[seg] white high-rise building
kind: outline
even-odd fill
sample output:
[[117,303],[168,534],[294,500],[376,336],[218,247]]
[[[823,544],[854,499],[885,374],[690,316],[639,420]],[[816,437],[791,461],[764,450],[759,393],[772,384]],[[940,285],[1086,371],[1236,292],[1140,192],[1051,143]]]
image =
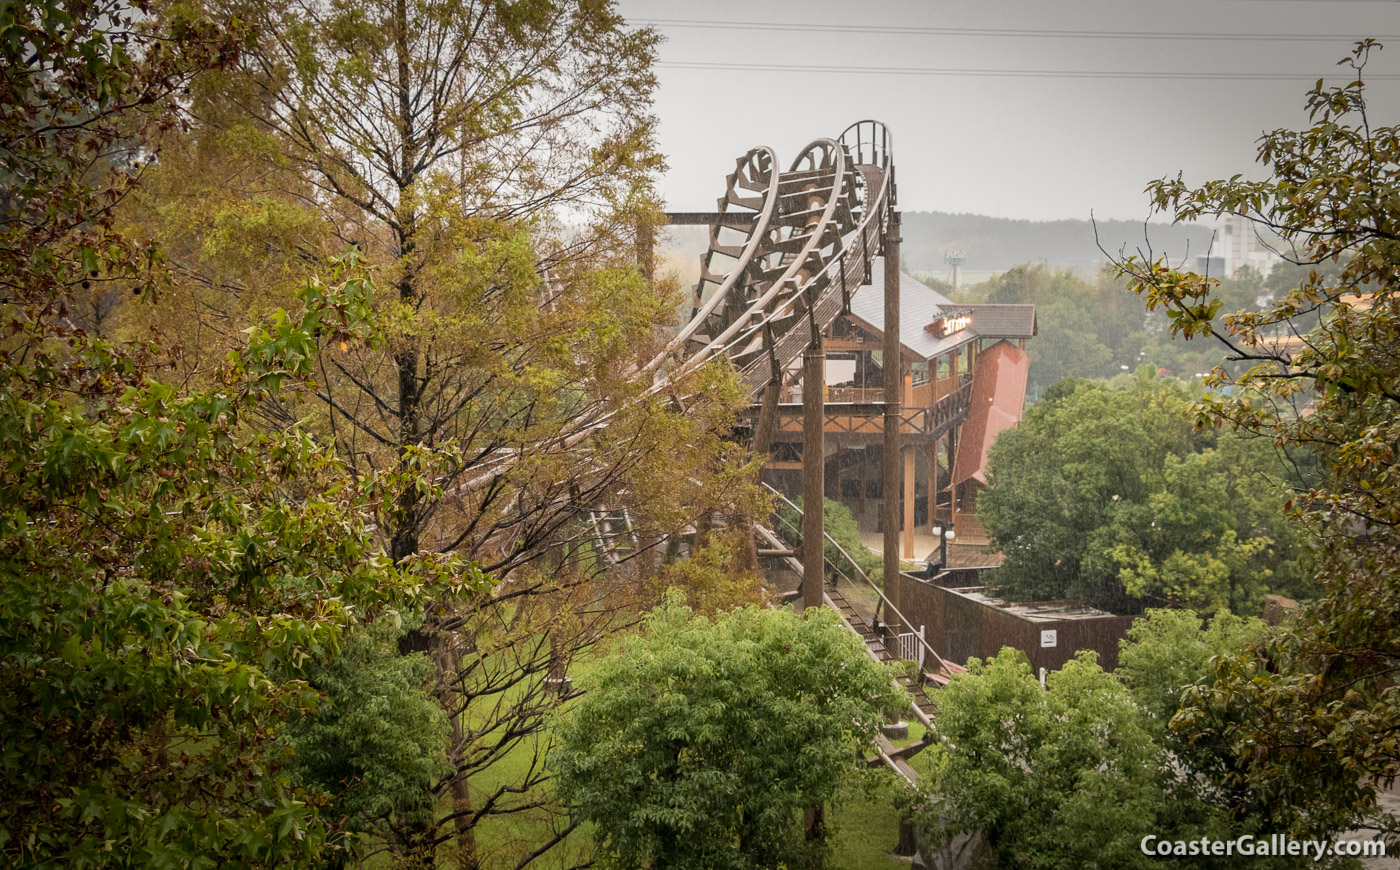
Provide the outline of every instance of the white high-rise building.
[[1247,265],[1253,267],[1263,276],[1267,276],[1275,264],[1283,259],[1272,249],[1267,241],[1272,234],[1265,230],[1260,230],[1256,224],[1241,215],[1232,214],[1224,216],[1214,233],[1210,252],[1197,257],[1197,272],[1207,273],[1214,277],[1232,278],[1241,267]]

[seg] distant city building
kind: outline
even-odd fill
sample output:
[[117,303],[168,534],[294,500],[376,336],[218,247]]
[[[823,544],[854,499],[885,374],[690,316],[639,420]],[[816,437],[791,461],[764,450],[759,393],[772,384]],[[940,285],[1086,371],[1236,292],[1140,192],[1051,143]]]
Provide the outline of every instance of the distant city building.
[[1233,278],[1241,267],[1248,265],[1264,276],[1268,275],[1274,265],[1283,259],[1269,246],[1267,230],[1262,233],[1254,223],[1243,216],[1233,214],[1225,216],[1214,233],[1209,254],[1197,255],[1195,269],[1197,273],[1223,278]]

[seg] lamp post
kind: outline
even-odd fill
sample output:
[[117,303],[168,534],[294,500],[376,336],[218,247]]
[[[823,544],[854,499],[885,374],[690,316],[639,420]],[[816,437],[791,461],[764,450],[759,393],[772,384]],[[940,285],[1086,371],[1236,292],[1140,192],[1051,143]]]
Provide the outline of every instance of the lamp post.
[[[952,528],[944,529],[940,526],[935,525],[931,530],[933,536],[938,539],[938,565],[940,569],[946,569],[947,565],[947,545],[955,539],[955,533]],[[930,580],[933,574],[930,573]]]

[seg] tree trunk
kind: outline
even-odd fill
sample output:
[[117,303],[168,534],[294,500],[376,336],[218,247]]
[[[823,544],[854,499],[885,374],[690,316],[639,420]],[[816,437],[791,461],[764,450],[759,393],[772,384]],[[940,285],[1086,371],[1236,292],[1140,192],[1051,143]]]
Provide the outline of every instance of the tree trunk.
[[912,857],[918,850],[916,834],[914,825],[906,819],[901,817],[898,826],[898,838],[893,854],[900,857]]
[[[456,864],[462,870],[477,870],[479,865],[472,813],[473,805],[466,776],[459,773],[452,780],[449,785],[454,817],[455,841],[457,857]],[[448,684],[440,692],[440,701],[449,713],[452,746],[461,747],[464,742],[457,693]],[[454,658],[450,646],[440,634],[435,639],[434,658],[439,674],[454,674]]]
[[[414,257],[416,252],[416,215],[412,206],[403,204],[416,177],[415,168],[417,158],[411,100],[410,51],[407,38],[409,24],[405,0],[396,0],[394,12],[395,46],[397,60],[401,163],[397,181],[399,200],[395,231],[402,273],[397,285],[400,302],[416,302]],[[419,355],[415,340],[410,338],[406,346],[395,351],[394,360],[398,376],[398,438],[401,461],[406,461],[409,448],[417,445],[421,437],[420,412],[422,385],[419,373]],[[418,551],[422,505],[416,487],[408,486],[400,493],[396,501],[399,512],[391,540],[391,557],[396,563]]]
[[825,844],[826,840],[825,809],[823,803],[819,802],[807,807],[804,811],[804,826],[806,838],[809,842],[817,844]]

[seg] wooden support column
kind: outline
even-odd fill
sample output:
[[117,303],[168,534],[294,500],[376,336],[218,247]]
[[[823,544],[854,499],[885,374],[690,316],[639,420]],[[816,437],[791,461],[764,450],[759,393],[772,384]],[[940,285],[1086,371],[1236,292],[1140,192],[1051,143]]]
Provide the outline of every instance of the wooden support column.
[[[910,560],[915,559],[914,540],[914,519],[916,498],[915,475],[915,456],[913,447],[904,447],[904,473],[902,503],[903,507],[903,559]],[[903,375],[903,396],[902,407],[914,407],[912,373]]]
[[895,607],[902,611],[898,579],[900,564],[898,556],[900,507],[899,426],[901,411],[900,272],[900,214],[891,208],[884,241],[883,387],[885,406],[883,425],[883,457],[882,478],[883,586]]
[[903,558],[909,560],[915,559],[914,538],[914,526],[916,491],[916,480],[915,449],[910,447],[903,450],[904,459],[903,502]]
[[858,462],[859,470],[859,500],[858,505],[859,515],[862,520],[865,518],[867,493],[867,470],[866,466],[869,459],[869,454],[865,446],[861,446],[859,450],[861,457]]
[[926,498],[927,506],[927,515],[928,526],[939,526],[936,516],[937,484],[938,475],[937,443],[926,446],[926,457],[928,465]]
[[804,429],[803,452],[803,536],[802,561],[804,569],[802,584],[803,609],[820,606],[823,601],[824,567],[824,377],[825,358],[820,334],[816,333],[804,355],[803,388]]
[[946,488],[950,496],[950,511],[948,527],[953,527],[956,522],[956,515],[957,501],[956,486],[953,480],[953,473],[956,454],[957,438],[961,427],[955,427],[946,435],[947,451],[948,484]]
[[[770,379],[763,392],[759,412],[754,426],[753,449],[766,465],[771,456],[773,432],[775,428],[783,383],[782,372],[773,349],[774,344],[771,329],[765,328],[764,340],[771,367]],[[741,559],[736,559],[736,569],[741,572],[747,570],[758,573],[758,560],[757,543],[754,532],[754,517],[746,512],[737,518],[746,535],[746,543]],[[762,484],[762,465],[756,473],[755,483]]]

